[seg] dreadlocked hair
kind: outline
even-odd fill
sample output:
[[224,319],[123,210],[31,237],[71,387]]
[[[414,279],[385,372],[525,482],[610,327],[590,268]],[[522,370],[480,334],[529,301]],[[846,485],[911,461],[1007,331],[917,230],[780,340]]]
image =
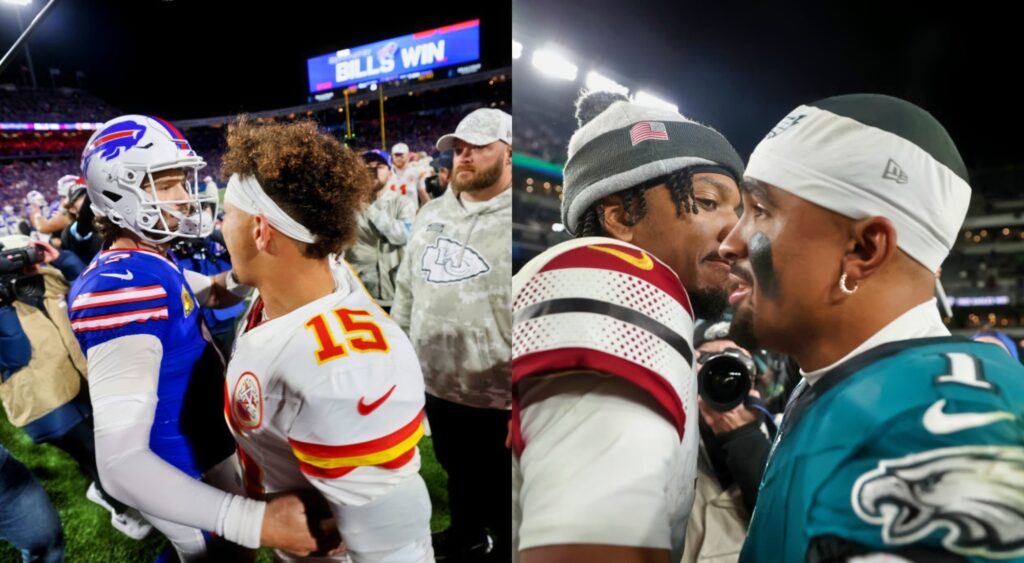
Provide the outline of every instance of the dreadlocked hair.
[[[684,212],[695,215],[699,212],[694,200],[693,179],[694,172],[692,168],[684,168],[668,175],[658,177],[617,193],[621,197],[626,214],[624,221],[626,225],[633,226],[647,215],[646,191],[661,184],[666,184],[676,208],[676,216],[681,217]],[[603,213],[603,206],[599,201],[586,210],[580,220],[579,237],[598,236],[605,236]]]

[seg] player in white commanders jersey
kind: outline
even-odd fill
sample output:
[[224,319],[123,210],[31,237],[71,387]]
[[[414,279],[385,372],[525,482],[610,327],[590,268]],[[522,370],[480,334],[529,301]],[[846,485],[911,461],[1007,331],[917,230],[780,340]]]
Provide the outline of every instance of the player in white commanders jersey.
[[[356,562],[420,563],[433,561],[429,524],[431,508],[425,484],[418,473],[420,462],[417,444],[423,434],[424,384],[419,364],[408,337],[375,303],[341,259],[335,259],[356,234],[357,213],[370,195],[372,184],[359,157],[328,136],[318,132],[314,123],[255,125],[242,121],[229,130],[224,170],[231,175],[225,196],[224,233],[238,279],[260,291],[238,336],[227,374],[227,417],[238,444],[249,494],[257,496],[305,490],[328,505],[349,555]],[[321,561],[343,560],[341,555],[325,555]],[[333,546],[325,541],[319,554]]]
[[681,560],[687,520],[693,503],[697,453],[697,410],[692,341],[694,317],[716,317],[725,306],[728,269],[717,246],[735,224],[743,161],[722,135],[673,111],[639,105],[618,94],[597,92],[584,95],[577,104],[580,127],[570,140],[562,206],[563,224],[577,239],[559,244],[526,263],[513,279],[513,332],[511,445],[515,454],[512,471],[514,560],[524,563],[583,561],[590,563],[667,563]]
[[430,198],[426,191],[425,179],[430,175],[429,164],[423,165],[416,161],[411,160],[409,147],[404,143],[398,143],[392,147],[392,174],[386,185],[386,189],[399,195],[409,198],[417,209],[423,204],[427,202]]

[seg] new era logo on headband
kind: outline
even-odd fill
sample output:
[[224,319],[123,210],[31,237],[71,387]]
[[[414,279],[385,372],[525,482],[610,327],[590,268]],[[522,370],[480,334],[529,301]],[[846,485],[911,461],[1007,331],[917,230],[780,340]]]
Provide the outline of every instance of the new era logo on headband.
[[779,135],[797,124],[806,117],[806,114],[799,114],[797,115],[790,115],[784,118],[767,134],[765,138],[768,139],[775,137]]
[[646,121],[635,124],[630,130],[630,139],[633,147],[646,140],[659,140],[668,141],[669,138],[664,124],[660,122],[652,122]]
[[909,181],[907,174],[902,169],[894,160],[890,159],[883,174],[883,179],[888,179],[893,180],[900,184],[907,184]]

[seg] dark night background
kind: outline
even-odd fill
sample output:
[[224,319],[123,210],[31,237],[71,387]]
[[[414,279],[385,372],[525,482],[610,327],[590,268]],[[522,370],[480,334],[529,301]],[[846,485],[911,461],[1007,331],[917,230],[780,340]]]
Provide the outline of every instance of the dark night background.
[[[75,71],[85,72],[82,87],[125,112],[158,114],[170,119],[185,119],[264,110],[306,103],[306,59],[327,52],[477,18],[481,20],[481,52],[484,69],[508,66],[510,38],[508,2],[445,2],[435,5],[424,3],[257,2],[180,0],[128,0],[115,1],[59,0],[28,42],[40,87],[50,87],[49,67],[61,69],[57,86],[77,86]],[[5,52],[18,36],[18,27],[13,6],[0,5],[0,44]],[[21,53],[0,77],[0,82],[27,83],[20,69],[26,61]],[[22,11],[25,26],[46,2],[36,0]]]
[[[513,5],[513,38],[525,45],[526,56],[514,62],[514,104],[521,110],[540,93],[567,114],[587,70],[598,69],[630,87],[648,90],[676,103],[683,114],[718,128],[746,158],[761,137],[794,106],[832,95],[870,91],[898,96],[925,107],[947,127],[970,168],[1000,166],[1020,161],[1024,152],[1024,110],[1017,78],[1022,52],[1018,19],[1007,11],[986,10],[980,2],[956,3],[944,9],[937,3],[864,2],[655,2],[514,0]],[[574,85],[542,77],[528,64],[529,51],[549,43],[557,44],[580,69],[580,77]]]

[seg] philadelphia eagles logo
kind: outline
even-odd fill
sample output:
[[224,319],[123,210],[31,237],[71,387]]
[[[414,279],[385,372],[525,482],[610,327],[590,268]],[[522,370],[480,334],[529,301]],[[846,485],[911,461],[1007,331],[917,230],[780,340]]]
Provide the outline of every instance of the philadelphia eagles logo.
[[888,544],[905,545],[921,540],[937,530],[943,530],[942,544],[946,549],[962,555],[1004,558],[1024,555],[1024,447],[967,446],[932,450],[892,460],[882,460],[877,468],[858,477],[852,492],[852,505],[857,515],[864,521],[881,526],[883,540]]
[[438,237],[433,244],[426,247],[423,253],[421,263],[421,269],[425,274],[425,278],[428,282],[437,283],[451,283],[464,281],[488,272],[490,268],[482,256],[472,248],[445,237]]

